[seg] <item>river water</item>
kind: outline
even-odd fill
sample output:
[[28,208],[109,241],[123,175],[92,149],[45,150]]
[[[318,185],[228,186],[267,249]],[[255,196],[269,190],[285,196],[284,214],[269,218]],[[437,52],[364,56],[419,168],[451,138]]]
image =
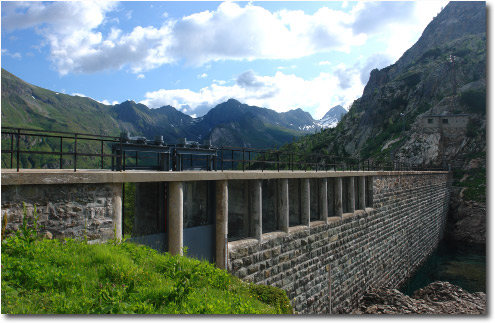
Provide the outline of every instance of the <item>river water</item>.
[[416,273],[400,290],[404,294],[411,296],[413,292],[435,281],[447,281],[464,289],[469,292],[486,292],[486,249],[485,245],[479,246],[469,246],[465,244],[449,241],[444,239],[439,244],[437,248],[419,269]]

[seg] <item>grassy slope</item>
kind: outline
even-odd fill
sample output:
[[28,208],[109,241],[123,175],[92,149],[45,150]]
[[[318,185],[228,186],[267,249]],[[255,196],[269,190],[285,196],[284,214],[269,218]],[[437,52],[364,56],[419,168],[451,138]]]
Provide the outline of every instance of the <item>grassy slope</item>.
[[176,314],[181,313],[224,314],[264,314],[291,313],[291,308],[285,292],[274,287],[245,283],[208,263],[185,257],[161,254],[149,248],[125,242],[90,245],[72,240],[61,241],[55,240],[39,240],[28,243],[15,236],[2,241],[2,277],[1,294],[2,314],[40,314],[73,313],[81,314],[102,313]]
[[63,131],[108,135],[119,135],[119,128],[117,123],[109,114],[109,107],[99,103],[89,98],[68,95],[54,92],[26,83],[2,68],[2,126],[6,126],[30,128],[37,128],[46,130]]

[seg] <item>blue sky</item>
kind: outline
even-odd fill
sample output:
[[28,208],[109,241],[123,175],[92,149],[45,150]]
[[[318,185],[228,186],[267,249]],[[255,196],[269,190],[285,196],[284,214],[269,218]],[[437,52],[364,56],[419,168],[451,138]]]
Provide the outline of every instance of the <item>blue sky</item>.
[[372,69],[385,67],[393,63],[416,42],[427,25],[448,2],[444,1],[369,2],[325,1],[226,2],[150,1],[17,2],[2,1],[1,67],[27,82],[56,92],[90,97],[107,105],[131,99],[153,108],[170,105],[191,116],[201,116],[217,104],[233,98],[247,104],[270,108],[280,112],[300,108],[311,113],[314,118],[320,118],[332,107],[339,104],[348,109],[354,100],[360,97]]

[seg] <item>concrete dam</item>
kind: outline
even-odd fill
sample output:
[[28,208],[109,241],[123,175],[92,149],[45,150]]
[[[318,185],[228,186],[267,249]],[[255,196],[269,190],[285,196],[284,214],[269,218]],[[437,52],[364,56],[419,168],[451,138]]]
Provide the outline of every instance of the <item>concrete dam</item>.
[[182,172],[85,170],[26,170],[20,171],[2,169],[2,214],[7,214],[9,219],[8,229],[15,229],[22,221],[24,201],[29,215],[36,205],[40,225],[55,238],[86,238],[91,244],[122,236],[123,183],[136,183],[134,226],[131,240],[171,254],[182,254],[186,246],[188,256],[206,259],[245,281],[276,286],[286,291],[295,310],[300,313],[350,313],[367,287],[399,287],[432,252],[442,237],[446,222],[451,179],[449,171],[330,171],[316,172],[294,171],[217,171],[213,172],[187,171]]

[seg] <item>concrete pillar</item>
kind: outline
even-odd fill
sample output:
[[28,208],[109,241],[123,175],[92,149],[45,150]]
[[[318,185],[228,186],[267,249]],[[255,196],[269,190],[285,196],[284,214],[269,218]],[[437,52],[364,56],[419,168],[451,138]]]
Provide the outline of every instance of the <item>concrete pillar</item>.
[[120,240],[122,237],[122,195],[123,186],[121,182],[112,184],[112,197],[113,213],[114,231],[115,238]]
[[373,207],[373,178],[372,176],[368,176],[367,179],[367,191],[366,206],[371,207]]
[[319,212],[320,220],[325,221],[323,222],[328,223],[328,211],[327,190],[327,178],[321,178],[319,181],[320,188],[319,191]]
[[278,229],[284,232],[288,233],[289,225],[289,204],[288,183],[288,179],[278,179],[278,203],[277,207],[278,213]]
[[308,178],[305,178],[301,179],[301,224],[307,226],[309,226],[310,222],[310,183]]
[[349,177],[347,178],[348,182],[348,187],[347,194],[348,208],[347,212],[350,213],[354,213],[355,209],[355,191],[354,182],[355,178],[353,177]]
[[170,190],[169,197],[169,230],[168,234],[169,238],[169,252],[173,255],[183,255],[183,182],[170,182],[169,185]]
[[342,193],[343,195],[342,188],[342,177],[338,177],[334,179],[334,189],[335,197],[334,201],[335,205],[335,216],[340,217],[342,218],[343,210]]
[[249,237],[251,233],[251,229],[253,226],[252,221],[249,216],[249,185],[249,181],[245,180],[244,182],[243,180],[243,202],[244,200],[243,209],[243,236],[245,237]]
[[251,215],[253,219],[253,228],[254,238],[258,239],[260,243],[262,240],[262,184],[261,180],[253,180],[251,183],[252,186],[250,191],[251,195]]
[[216,266],[221,269],[225,269],[227,268],[228,224],[228,181],[224,180],[216,181],[216,249]]
[[365,201],[366,189],[365,176],[359,176],[358,179],[358,209],[363,210],[365,209]]
[[327,192],[328,212],[328,216],[331,217],[335,216],[335,197],[334,184],[334,180],[333,178],[329,178],[327,181]]

